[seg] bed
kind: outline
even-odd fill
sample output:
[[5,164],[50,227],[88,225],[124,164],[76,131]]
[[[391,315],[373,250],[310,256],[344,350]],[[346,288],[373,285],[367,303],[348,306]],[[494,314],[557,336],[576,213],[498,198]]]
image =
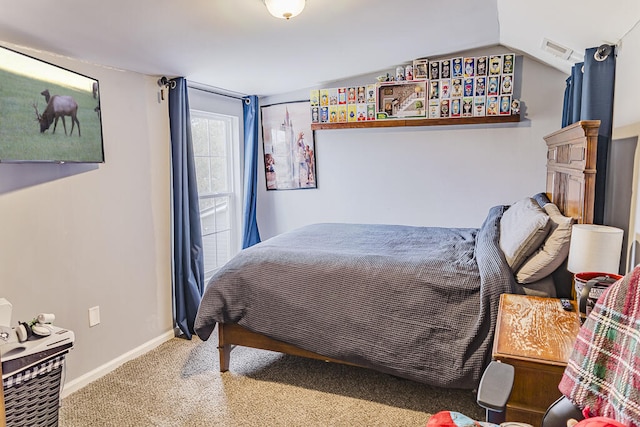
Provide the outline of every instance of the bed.
[[[228,370],[232,346],[239,345],[364,367],[434,386],[454,388],[475,388],[490,357],[499,297],[503,293],[527,293],[528,285],[538,285],[541,271],[527,277],[528,283],[522,283],[519,274],[535,255],[541,253],[559,226],[549,218],[562,218],[563,224],[591,222],[593,213],[593,188],[598,121],[582,121],[547,136],[547,177],[546,202],[538,203],[535,198],[526,197],[510,206],[496,206],[490,209],[480,228],[450,228],[355,224],[314,224],[276,236],[243,251],[214,275],[205,292],[195,322],[195,331],[201,339],[208,339],[218,325],[220,370]],[[554,261],[545,267],[543,281],[557,276],[565,268]],[[557,208],[559,213],[551,214],[549,208]]]

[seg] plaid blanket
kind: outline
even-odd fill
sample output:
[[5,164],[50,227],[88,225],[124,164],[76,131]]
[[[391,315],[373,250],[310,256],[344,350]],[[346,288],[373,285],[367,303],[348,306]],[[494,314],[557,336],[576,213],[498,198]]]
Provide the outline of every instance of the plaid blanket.
[[560,391],[580,408],[587,408],[592,416],[603,416],[612,418],[629,426],[640,426],[640,294],[639,290],[640,274],[640,267],[636,267],[633,271],[607,289],[599,299],[580,331],[574,348],[559,387]]

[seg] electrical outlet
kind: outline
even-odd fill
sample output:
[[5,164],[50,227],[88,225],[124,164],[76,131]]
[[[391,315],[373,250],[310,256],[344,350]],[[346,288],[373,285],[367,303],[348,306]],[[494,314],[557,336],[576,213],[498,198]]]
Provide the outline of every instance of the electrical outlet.
[[89,326],[92,327],[98,325],[100,322],[100,315],[99,306],[96,306],[89,309]]

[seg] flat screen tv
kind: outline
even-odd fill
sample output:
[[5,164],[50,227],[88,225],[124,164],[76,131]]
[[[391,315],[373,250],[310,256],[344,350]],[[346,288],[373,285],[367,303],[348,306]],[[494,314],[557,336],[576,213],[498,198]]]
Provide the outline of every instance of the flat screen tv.
[[99,85],[97,80],[21,53],[0,46],[0,162],[104,163],[104,158]]

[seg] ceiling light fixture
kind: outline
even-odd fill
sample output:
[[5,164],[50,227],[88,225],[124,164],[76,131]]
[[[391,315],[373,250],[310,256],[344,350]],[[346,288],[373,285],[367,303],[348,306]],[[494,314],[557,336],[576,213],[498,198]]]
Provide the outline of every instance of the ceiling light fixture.
[[298,15],[302,12],[306,4],[306,0],[263,0],[267,8],[271,15],[278,18],[289,20],[289,19]]

